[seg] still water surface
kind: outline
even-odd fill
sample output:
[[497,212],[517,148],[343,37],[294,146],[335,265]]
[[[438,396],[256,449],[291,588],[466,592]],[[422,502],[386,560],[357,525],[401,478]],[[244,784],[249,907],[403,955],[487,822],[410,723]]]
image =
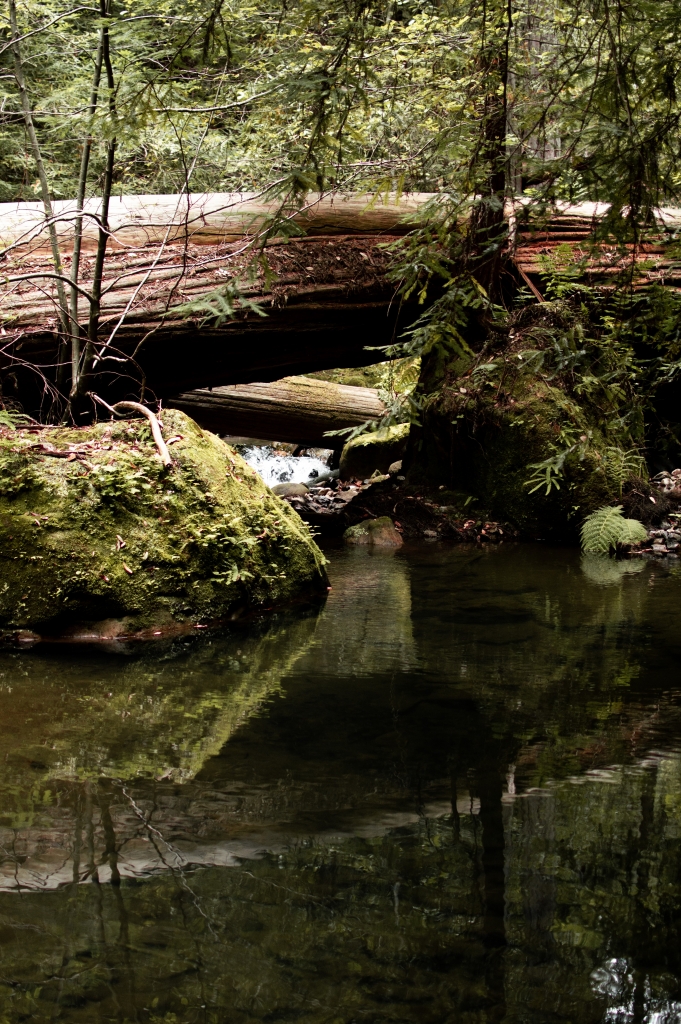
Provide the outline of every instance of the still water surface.
[[670,1024],[681,1021],[681,573],[658,564],[605,562],[570,551],[514,546],[486,551],[431,545],[398,553],[330,552],[332,590],[325,606],[289,611],[229,632],[131,652],[46,650],[0,654],[0,1022],[98,1022],[368,1024],[512,1024]]

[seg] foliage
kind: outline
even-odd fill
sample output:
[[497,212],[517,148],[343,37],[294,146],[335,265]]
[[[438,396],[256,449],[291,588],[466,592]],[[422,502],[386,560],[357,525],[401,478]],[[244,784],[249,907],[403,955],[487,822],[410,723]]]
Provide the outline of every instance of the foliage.
[[647,532],[644,526],[635,519],[625,519],[622,514],[623,510],[622,505],[616,506],[605,506],[590,514],[583,522],[581,530],[582,549],[587,552],[606,554],[613,549],[621,545],[632,545],[647,540]]
[[[116,0],[103,0],[103,7],[70,7],[61,0],[23,0],[17,10],[21,65],[51,197],[83,195],[248,189],[280,198],[264,238],[298,231],[288,216],[311,191],[362,191],[374,199],[415,189],[433,193],[408,236],[390,247],[396,292],[423,304],[423,315],[386,355],[425,361],[421,385],[404,399],[392,397],[384,424],[422,421],[423,409],[451,366],[488,374],[490,388],[508,373],[508,360],[487,346],[535,301],[527,290],[516,290],[514,309],[504,268],[512,246],[503,212],[513,198],[516,217],[541,229],[556,199],[611,203],[597,235],[614,252],[615,288],[607,297],[581,280],[591,254],[565,245],[544,260],[547,305],[570,309],[563,321],[520,329],[524,346],[512,345],[518,365],[566,387],[604,420],[616,406],[633,443],[621,447],[618,426],[603,432],[634,461],[640,457],[640,419],[651,409],[659,386],[681,375],[681,303],[664,288],[633,291],[638,272],[629,247],[647,242],[658,205],[677,201],[681,180],[678,175],[681,66],[675,45],[681,21],[679,0],[557,0],[527,9],[497,0],[302,0],[294,6],[275,0],[246,4],[230,0],[146,0],[132,11]],[[31,199],[41,194],[36,155],[28,142],[9,27],[4,21],[0,48],[0,199]],[[560,485],[566,463],[582,458],[584,442],[566,441],[566,423],[554,450],[529,464],[530,487],[553,491]],[[248,304],[235,283],[182,310],[215,327]],[[71,362],[71,390],[86,392],[94,354],[86,347]],[[104,30],[110,51],[110,70],[94,90]],[[678,445],[681,430],[657,424],[655,444]],[[95,302],[89,333],[96,340],[99,307]],[[611,458],[607,472],[626,478]]]

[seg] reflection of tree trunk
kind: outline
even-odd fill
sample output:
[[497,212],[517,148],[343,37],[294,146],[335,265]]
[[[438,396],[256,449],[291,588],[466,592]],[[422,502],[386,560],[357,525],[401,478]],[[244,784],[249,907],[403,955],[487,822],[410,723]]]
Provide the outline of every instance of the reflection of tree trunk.
[[634,968],[633,1019],[632,1024],[642,1024],[646,1017],[645,983],[646,979],[646,951],[655,949],[655,939],[648,932],[648,914],[644,903],[651,881],[651,865],[646,853],[655,843],[655,795],[658,766],[654,765],[645,772],[642,782],[640,805],[640,816],[639,835],[635,850],[635,860],[627,865],[627,874],[631,884],[635,884],[640,895],[637,899],[637,922],[641,923],[632,936],[632,942],[630,953]]
[[505,914],[504,830],[502,807],[502,784],[500,775],[493,765],[487,770],[482,770],[477,774],[476,787],[480,803],[479,815],[482,826],[482,863],[484,882],[484,943],[487,949],[486,974],[487,991],[491,1004],[487,1019],[491,1021],[502,1021],[506,1014],[505,995],[504,949],[506,945]]
[[457,775],[456,766],[454,765],[450,768],[451,786],[452,827],[454,838],[458,841],[460,837],[460,817],[457,805]]
[[[129,1008],[136,1006],[135,975],[130,955],[129,922],[128,915],[123,898],[118,860],[118,850],[115,830],[110,810],[111,798],[111,790],[109,782],[101,779],[99,801],[102,825],[105,839],[105,849],[104,856],[109,865],[111,873],[111,882],[119,923],[118,945],[122,953],[124,969],[119,980],[124,983],[126,990],[126,1001]],[[107,954],[107,961],[114,977],[117,973]]]
[[646,1017],[645,996],[645,973],[639,969],[634,972],[635,984],[633,998],[633,1011],[632,1024],[643,1024]]
[[[554,945],[553,927],[556,909],[556,880],[554,874],[533,862],[523,862],[522,902],[527,931],[527,941],[535,948],[537,958],[548,958]],[[542,834],[548,850],[552,855],[556,849],[555,824],[555,801],[546,801],[542,796],[532,796],[522,803],[521,818],[523,822],[524,848],[530,848],[532,835]]]
[[120,886],[120,873],[118,868],[117,857],[116,837],[110,811],[108,794],[102,793],[99,800],[102,825],[105,841],[105,848],[104,857],[109,866],[111,874],[111,884],[114,886]]
[[80,863],[82,840],[82,828],[83,824],[82,817],[82,810],[81,793],[77,790],[76,798],[73,851],[73,872],[72,876],[74,885],[78,884],[80,880]]

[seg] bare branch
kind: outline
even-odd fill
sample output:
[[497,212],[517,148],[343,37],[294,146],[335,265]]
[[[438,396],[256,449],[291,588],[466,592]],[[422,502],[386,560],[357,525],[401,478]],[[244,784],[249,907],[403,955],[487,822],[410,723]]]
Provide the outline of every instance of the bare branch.
[[121,401],[112,406],[94,393],[89,391],[89,396],[95,401],[116,415],[123,415],[123,410],[131,410],[142,414],[149,422],[152,434],[164,467],[170,468],[173,463],[168,449],[163,437],[158,419],[152,411],[140,403],[131,401]]

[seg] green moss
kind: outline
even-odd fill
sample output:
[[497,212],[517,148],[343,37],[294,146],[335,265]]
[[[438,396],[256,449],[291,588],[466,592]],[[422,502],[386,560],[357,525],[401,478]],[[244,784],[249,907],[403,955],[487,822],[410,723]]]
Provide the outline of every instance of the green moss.
[[137,420],[78,429],[50,428],[39,433],[10,429],[0,432],[0,628],[43,628],[46,623],[116,619],[114,630],[136,631],[169,624],[222,618],[246,607],[267,605],[290,599],[303,588],[325,583],[324,560],[307,527],[288,504],[275,497],[233,449],[175,409],[163,413],[165,437],[177,437],[171,448],[174,467],[165,472],[145,421]]
[[340,475],[342,479],[369,478],[376,470],[386,473],[390,465],[401,458],[405,451],[410,427],[409,423],[402,423],[357,436],[347,443],[342,450],[340,462]]
[[407,462],[409,483],[420,486],[444,486],[475,499],[476,513],[513,523],[530,536],[573,536],[583,516],[619,497],[623,478],[640,468],[643,431],[642,405],[634,399],[626,383],[626,368],[619,369],[619,352],[604,345],[587,348],[576,334],[576,315],[559,304],[547,303],[526,312],[504,336],[491,339],[479,354],[465,365],[455,361],[428,378],[429,364],[423,368],[421,391],[431,391],[424,403],[421,427],[413,428]]

